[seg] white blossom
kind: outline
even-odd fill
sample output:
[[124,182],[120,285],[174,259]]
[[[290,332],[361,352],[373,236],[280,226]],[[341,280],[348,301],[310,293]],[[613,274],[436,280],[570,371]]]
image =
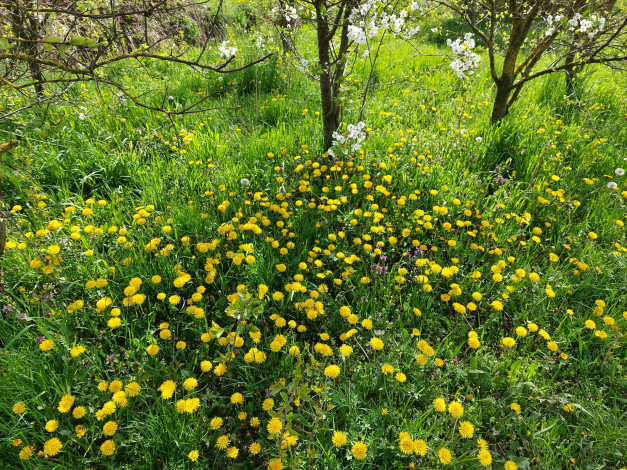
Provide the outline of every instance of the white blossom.
[[345,154],[349,152],[358,152],[361,148],[361,144],[366,138],[365,126],[367,125],[362,121],[355,124],[348,124],[346,127],[347,134],[343,136],[339,131],[335,131],[332,135],[333,139],[332,147],[328,151],[329,155],[335,156],[335,150],[338,150]]
[[367,43],[366,36],[364,32],[360,27],[353,25],[348,25],[348,39],[358,44],[364,45]]
[[462,79],[469,75],[473,75],[480,61],[480,57],[472,51],[475,47],[475,42],[471,33],[467,33],[462,41],[461,37],[454,42],[449,39],[447,40],[447,44],[452,50],[455,59],[449,64],[458,77]]
[[229,46],[230,41],[226,40],[228,41],[223,41],[219,48],[218,49],[219,54],[221,58],[226,59],[233,57],[236,53],[237,52],[237,48],[233,46]]
[[583,17],[580,13],[576,13],[572,18],[568,20],[569,30],[572,31],[577,31],[588,35],[592,40],[605,26],[606,20],[604,17],[600,17],[596,15],[592,15],[588,18]]

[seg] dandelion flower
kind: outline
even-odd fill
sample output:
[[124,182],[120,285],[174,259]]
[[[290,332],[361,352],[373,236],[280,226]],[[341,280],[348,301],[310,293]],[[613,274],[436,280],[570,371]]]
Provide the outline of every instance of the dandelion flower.
[[419,439],[414,442],[414,451],[417,455],[424,456],[426,455],[427,451],[427,445],[425,441],[421,439]]
[[459,431],[461,436],[465,439],[469,439],[473,437],[474,433],[474,427],[470,422],[466,421],[462,421],[460,424]]
[[74,403],[74,397],[70,395],[67,395],[63,396],[58,405],[57,410],[61,413],[65,413],[69,411]]
[[449,404],[448,409],[449,413],[455,418],[459,418],[463,415],[464,411],[463,405],[457,401],[453,401]]
[[446,404],[444,399],[442,398],[436,398],[433,403],[434,409],[439,412],[444,412],[446,409]]
[[278,417],[273,417],[269,422],[267,426],[267,430],[270,435],[275,434],[277,434],[281,432],[283,426],[281,421]]
[[250,445],[249,450],[252,455],[255,455],[259,453],[261,449],[261,445],[257,442],[254,442]]
[[26,408],[26,406],[24,402],[19,402],[15,403],[12,409],[13,413],[16,414],[21,414],[25,412]]
[[382,350],[384,346],[384,344],[382,340],[378,338],[373,338],[370,340],[370,344],[373,350],[378,351]]
[[216,442],[216,446],[220,449],[224,450],[225,449],[229,446],[230,442],[230,434],[226,434],[219,437]]
[[334,379],[338,377],[341,371],[339,367],[336,365],[331,365],[327,367],[326,367],[324,371],[324,374],[328,377],[332,379]]
[[45,426],[45,430],[48,432],[52,433],[52,432],[56,431],[59,425],[58,421],[53,419],[46,422]]
[[243,395],[240,393],[235,393],[231,396],[230,400],[233,405],[239,405],[243,403]]
[[198,382],[195,378],[191,377],[189,377],[183,382],[183,386],[185,390],[190,391],[196,388],[198,384]]
[[199,453],[197,450],[193,450],[188,455],[188,457],[191,461],[196,462],[199,457]]
[[277,458],[270,460],[268,464],[268,469],[271,470],[282,470],[285,468],[282,464],[281,460]]
[[333,444],[337,447],[340,447],[344,445],[347,441],[347,437],[344,433],[340,431],[336,431],[333,436],[332,439]]
[[452,460],[452,455],[450,451],[446,448],[441,448],[438,452],[438,456],[441,463],[446,465],[450,463]]
[[62,443],[59,439],[55,437],[45,442],[43,452],[49,456],[55,456],[60,452],[63,447]]
[[118,428],[118,426],[116,422],[112,421],[109,421],[104,424],[103,429],[103,433],[108,436],[113,436],[116,432]]
[[491,306],[497,311],[501,311],[503,310],[503,306],[502,302],[496,300],[492,302],[491,301]]
[[364,442],[360,441],[358,441],[352,446],[351,451],[352,454],[354,458],[358,460],[362,460],[365,458],[368,448],[368,447]]
[[492,462],[492,456],[488,450],[486,449],[481,449],[478,455],[478,459],[481,465],[485,467],[491,466]]
[[29,446],[25,446],[19,453],[19,458],[22,460],[28,460],[33,455],[33,451],[31,447]]
[[114,452],[116,448],[116,446],[113,440],[107,440],[101,444],[100,449],[103,455],[108,456],[112,455]]
[[400,440],[400,444],[399,445],[400,449],[403,454],[409,454],[413,452],[414,450],[414,442],[410,439],[412,438],[405,438]]
[[398,372],[395,376],[395,378],[398,382],[403,383],[407,380],[407,378],[405,374],[401,372]]
[[47,339],[43,341],[39,344],[39,346],[40,350],[45,352],[48,351],[52,350],[54,346],[54,342],[51,340]]

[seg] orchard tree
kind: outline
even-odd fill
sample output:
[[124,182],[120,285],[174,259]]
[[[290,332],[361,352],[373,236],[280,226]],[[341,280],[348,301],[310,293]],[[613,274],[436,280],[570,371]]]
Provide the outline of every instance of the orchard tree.
[[[140,73],[146,73],[146,61],[164,61],[188,67],[199,73],[232,73],[254,65],[266,59],[269,55],[237,67],[233,66],[237,50],[226,42],[212,45],[210,36],[217,21],[223,0],[213,2],[217,7],[213,18],[205,7],[208,1],[154,0],[111,1],[97,0],[80,1],[68,0],[22,0],[0,1],[0,93],[4,98],[0,106],[0,125],[11,130],[23,111],[67,99],[69,89],[79,82],[93,82],[99,87],[108,87],[138,106],[171,116],[203,111],[201,105],[210,95],[200,99],[184,107],[170,105],[166,91],[137,94],[133,87],[116,80],[108,71],[123,66],[127,69],[134,68]],[[182,18],[188,13],[200,16],[206,27],[205,42],[193,57],[181,37],[177,18]],[[7,207],[0,189],[0,256],[4,250],[6,238],[6,220],[14,225],[11,212],[3,211]],[[20,171],[2,158],[2,154],[17,146],[16,139],[4,143],[0,141],[0,183],[5,170]],[[44,111],[41,128],[33,129],[44,139],[61,123],[48,123]]]
[[481,9],[474,18],[469,15],[468,1],[434,0],[438,4],[443,5],[454,12],[466,21],[477,36],[485,42],[488,50],[491,77],[497,87],[491,118],[493,124],[500,122],[507,114],[527,83],[544,75],[560,72],[566,73],[570,83],[579,69],[589,64],[602,64],[614,67],[624,66],[627,59],[627,7],[615,0],[487,0],[480,3]]
[[[116,80],[107,71],[120,67],[133,68],[144,74],[146,61],[170,62],[188,67],[199,73],[232,73],[266,60],[269,55],[237,67],[233,66],[237,50],[226,42],[215,44],[209,36],[221,10],[222,1],[148,0],[111,1],[95,0],[86,1],[62,0],[15,0],[0,2],[0,92],[20,97],[21,107],[0,109],[0,123],[42,103],[63,99],[71,87],[78,82],[92,82],[115,90],[136,105],[170,115],[176,115],[199,111],[203,98],[183,109],[174,109],[156,93],[137,95],[132,88]],[[188,14],[200,16],[206,27],[205,41],[193,56],[178,23]],[[213,14],[208,8],[209,4],[217,6]]]
[[293,41],[293,52],[298,61],[297,68],[302,72],[319,83],[323,128],[324,145],[329,149],[334,143],[345,144],[352,142],[351,147],[355,149],[363,138],[363,124],[351,125],[347,136],[342,136],[338,131],[342,118],[342,107],[340,97],[343,82],[353,69],[358,60],[364,61],[370,70],[370,75],[363,91],[358,121],[361,119],[366,97],[372,86],[376,63],[384,40],[391,36],[410,39],[419,29],[411,25],[422,9],[418,1],[345,0],[279,0],[275,7],[284,17],[288,18],[291,25],[311,25],[315,33],[315,54],[307,50],[307,44],[298,44]]

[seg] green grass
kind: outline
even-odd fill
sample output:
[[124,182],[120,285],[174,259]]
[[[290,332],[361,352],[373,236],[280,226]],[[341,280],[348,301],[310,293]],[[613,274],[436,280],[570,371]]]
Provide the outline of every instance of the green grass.
[[[10,247],[0,260],[2,411],[0,454],[5,468],[262,468],[278,456],[277,437],[267,434],[268,421],[276,415],[299,440],[280,454],[285,468],[441,468],[437,452],[445,446],[454,454],[450,469],[479,468],[477,439],[486,440],[494,469],[512,460],[522,469],[618,469],[627,465],[625,351],[627,297],[625,255],[626,187],[614,169],[624,167],[626,77],[600,68],[587,69],[578,103],[565,101],[563,77],[551,76],[532,82],[500,127],[488,125],[493,91],[484,66],[472,80],[461,82],[450,72],[444,49],[431,41],[421,46],[426,56],[412,57],[408,45],[392,43],[386,47],[364,118],[369,130],[362,152],[333,161],[323,155],[317,89],[282,56],[227,78],[202,78],[172,64],[149,64],[154,82],[123,77],[140,92],[156,89],[147,99],[158,99],[166,81],[173,104],[188,105],[200,94],[221,91],[207,101],[209,107],[228,107],[169,120],[103,93],[104,103],[91,85],[73,91],[84,103],[84,111],[57,105],[49,118],[63,126],[46,140],[27,133],[8,160],[28,170],[5,173],[0,186],[10,207],[20,205],[13,219],[31,242],[9,224]],[[98,421],[96,413],[114,394],[96,387],[116,380],[139,383],[142,391],[108,417]],[[344,123],[354,122],[367,71],[358,68],[346,83]],[[399,449],[401,431],[428,444],[426,456],[406,455]],[[57,410],[60,399],[70,393],[88,412],[79,420]],[[462,419],[432,409],[436,397],[463,404]],[[54,458],[37,457],[47,439],[60,438],[64,447]],[[140,278],[141,305],[124,306],[132,278]],[[262,300],[236,302],[238,285],[256,297],[261,283],[270,289]],[[198,397],[198,410],[177,414],[176,401]],[[237,459],[215,446],[219,436],[229,434]],[[364,461],[355,460],[349,451],[357,440],[369,445]],[[165,400],[157,389],[168,379],[176,382],[176,396]],[[463,439],[457,429],[464,419],[474,425],[473,439]],[[336,449],[331,440],[335,430],[347,433],[348,444]],[[223,341],[232,330],[245,340],[240,349]],[[245,360],[251,347],[266,354],[261,364]],[[117,445],[112,456],[103,456],[99,446],[109,438]],[[102,428],[109,419],[119,423],[114,437],[104,436]],[[338,379],[325,378],[324,369],[334,363],[342,369]],[[243,244],[251,244],[254,261],[237,263],[230,258],[249,254]],[[205,312],[200,319],[186,312],[187,299]],[[426,364],[416,362],[421,338],[434,350],[424,349]],[[196,389],[185,392],[182,382],[191,376],[199,380]],[[584,325],[589,319],[608,336],[602,339]],[[120,309],[120,327],[110,327],[112,308]],[[179,271],[191,277],[182,287],[172,286]],[[27,444],[36,452],[28,461],[17,456]],[[47,353],[37,346],[44,336],[55,343]],[[314,351],[315,343],[329,344],[331,356]],[[469,331],[478,334],[479,349],[468,346]],[[42,256],[51,273],[30,266]],[[273,338],[281,333],[287,341],[277,353]],[[384,350],[372,351],[371,338],[382,338]],[[113,304],[98,312],[97,300],[110,297]],[[270,412],[261,406],[270,393],[276,403]],[[160,338],[161,324],[168,323],[171,340]],[[247,327],[260,329],[260,343],[254,343]],[[55,418],[60,427],[50,434],[43,426]],[[87,350],[75,359],[69,351],[79,344]],[[108,284],[90,289],[87,282],[105,278]],[[213,373],[220,362],[229,364],[224,376]],[[25,126],[38,123],[36,114],[23,116]],[[154,358],[145,352],[150,343],[161,348]],[[447,278],[439,268],[454,266],[459,270]],[[229,398],[241,392],[245,403],[235,406]],[[503,337],[517,338],[514,348],[503,347]],[[224,419],[219,431],[209,426],[213,417]],[[349,358],[339,352],[343,343],[354,348]],[[230,304],[246,324],[225,313]],[[202,372],[200,362],[212,360],[212,372]],[[11,411],[18,401],[27,405],[24,414]],[[174,293],[183,300],[175,307],[167,302]],[[394,366],[394,375],[382,374],[383,364]],[[358,321],[339,312],[348,305]],[[232,223],[235,240],[221,229]],[[466,307],[465,315],[455,311],[454,301]],[[261,445],[259,454],[249,452],[253,441]],[[85,427],[85,437],[75,435],[78,423]],[[195,449],[201,455],[195,463],[187,455]],[[209,332],[224,339],[200,340]],[[491,304],[498,299],[505,306],[501,312]],[[407,381],[395,380],[395,372],[405,373]],[[159,237],[157,250],[144,248]],[[517,337],[517,327],[526,327],[527,335]],[[540,332],[556,343],[554,352]],[[299,347],[301,360],[288,350]],[[216,242],[207,252],[200,244]]]

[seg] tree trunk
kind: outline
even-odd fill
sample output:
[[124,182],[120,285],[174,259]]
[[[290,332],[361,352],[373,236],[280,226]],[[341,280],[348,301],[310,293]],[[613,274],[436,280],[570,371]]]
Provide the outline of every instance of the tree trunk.
[[467,3],[466,12],[467,16],[467,20],[468,20],[470,25],[474,27],[476,24],[476,5],[475,0],[470,0],[465,3]]
[[493,107],[491,118],[491,124],[498,124],[508,113],[510,104],[509,99],[513,89],[512,87],[513,79],[512,77],[508,77],[504,75],[499,80],[497,83],[497,91]]
[[44,89],[43,86],[44,78],[40,63],[35,60],[39,53],[37,40],[40,27],[38,21],[33,15],[29,14],[26,8],[22,8],[15,6],[11,11],[11,18],[15,29],[16,37],[31,41],[22,44],[18,43],[16,47],[22,50],[29,58],[27,61],[30,73],[34,83],[34,88],[38,97],[43,98]]
[[510,106],[517,98],[521,90],[522,86],[517,87],[513,97],[510,98],[514,89],[513,84],[517,75],[516,66],[518,55],[522,47],[534,21],[538,14],[540,8],[543,3],[538,1],[525,15],[521,13],[522,4],[515,2],[510,2],[510,13],[514,18],[504,59],[501,76],[494,79],[497,89],[491,120],[491,124],[497,124],[508,114]]
[[321,103],[323,122],[323,130],[324,144],[326,148],[330,148],[333,142],[333,133],[339,128],[339,118],[340,110],[335,101],[333,95],[333,86],[331,83],[331,75],[329,69],[325,72],[322,72],[320,78],[320,85]]
[[321,11],[322,1],[316,3],[316,22],[319,64],[321,68],[320,77],[320,90],[322,114],[324,144],[326,148],[330,148],[333,141],[333,134],[337,129],[339,125],[339,108],[334,98],[333,74],[332,73],[330,59],[330,48],[329,25],[328,21]]
[[574,54],[569,51],[566,57],[565,62],[566,70],[565,68],[566,91],[568,96],[576,96],[575,79],[577,75],[577,71],[572,65],[574,62]]
[[6,226],[4,220],[0,218],[0,255],[1,257],[4,253],[6,244]]
[[288,39],[284,33],[280,31],[280,36],[282,48],[282,50],[285,55],[289,54],[292,50],[292,48]]

